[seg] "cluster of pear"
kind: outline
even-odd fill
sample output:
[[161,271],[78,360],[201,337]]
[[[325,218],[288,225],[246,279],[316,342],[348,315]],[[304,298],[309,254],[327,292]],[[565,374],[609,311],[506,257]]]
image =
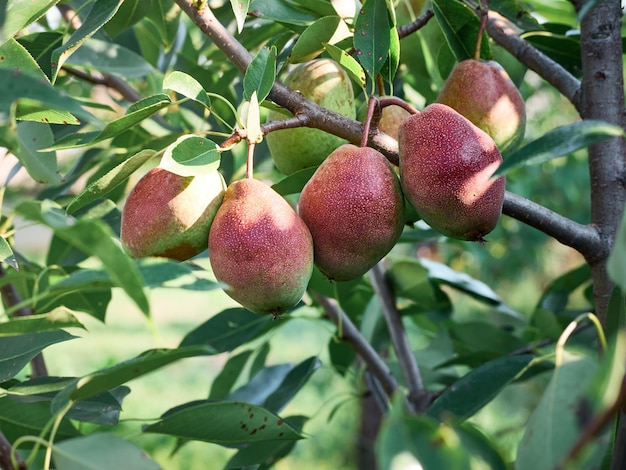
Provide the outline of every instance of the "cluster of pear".
[[[296,209],[268,185],[250,177],[226,186],[220,172],[194,177],[182,177],[157,167],[140,179],[129,194],[122,212],[121,241],[132,257],[161,256],[181,260],[189,259],[208,247],[212,271],[228,295],[250,311],[278,316],[298,303],[304,294],[315,266],[331,280],[346,281],[362,276],[387,254],[398,241],[405,223],[405,196],[423,220],[445,235],[465,240],[480,240],[497,225],[503,204],[505,180],[491,177],[502,159],[498,146],[515,145],[523,131],[525,120],[521,96],[504,71],[496,63],[477,61],[461,62],[453,71],[437,102],[412,115],[402,109],[384,108],[379,128],[398,139],[400,163],[397,169],[377,149],[358,147],[317,129],[309,128],[284,129],[267,135],[267,141],[276,167],[286,174],[317,165],[313,175],[302,189]],[[286,78],[286,84],[322,106],[353,118],[356,114],[351,81],[337,62],[327,59],[317,59],[295,67]],[[485,68],[491,72],[488,86],[478,102],[508,100],[519,119],[516,127],[504,132],[482,113],[465,117],[459,108],[467,101],[455,102],[454,81],[460,81],[463,92],[486,78]],[[464,68],[479,74],[467,83],[462,81],[470,72],[456,73]],[[285,118],[277,111],[271,111],[268,120]]]

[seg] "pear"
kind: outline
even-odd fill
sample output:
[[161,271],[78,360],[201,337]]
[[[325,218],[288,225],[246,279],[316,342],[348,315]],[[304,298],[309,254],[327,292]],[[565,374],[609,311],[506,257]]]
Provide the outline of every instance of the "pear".
[[400,124],[412,114],[410,112],[400,106],[394,105],[383,107],[382,112],[382,116],[378,125],[379,130],[383,132],[397,140],[398,138],[398,131]]
[[404,200],[398,178],[392,166],[381,153],[371,148],[345,144],[334,150],[318,168],[301,192],[298,209],[300,215],[310,229],[314,243],[315,263],[321,272],[331,279],[341,281],[354,279],[364,274],[392,249],[402,232],[404,221]]
[[457,63],[444,83],[436,101],[449,106],[453,108],[483,130],[493,138],[501,153],[514,149],[524,136],[526,121],[525,103],[518,89],[505,70],[498,62],[469,59]]
[[434,229],[447,236],[463,240],[482,241],[484,236],[495,228],[501,213],[505,191],[505,177],[491,178],[503,159],[496,145],[490,136],[453,109],[445,105],[436,103],[428,106],[420,113],[407,118],[399,128],[399,164],[401,185],[407,198],[415,208],[424,221]]
[[312,274],[313,264],[313,247],[311,235],[307,227],[287,201],[265,183],[251,178],[247,178],[228,185],[222,204],[215,217],[208,239],[210,262],[216,279],[224,285],[225,292],[251,312],[271,314],[276,317],[298,303],[302,297]]
[[[338,63],[330,59],[315,59],[298,65],[289,72],[284,81],[287,86],[302,93],[308,99],[328,109],[354,119],[356,114],[352,84],[347,74]],[[318,129],[303,127],[290,129],[283,129],[269,133],[265,138],[276,168],[283,173],[288,175],[302,169],[319,165],[331,152],[347,141]],[[267,121],[286,119],[287,115],[275,110],[270,110],[267,117]]]
[[204,175],[187,177],[178,175],[160,167],[156,167],[147,172],[136,184],[128,195],[122,210],[120,234],[121,242],[129,254],[135,258],[151,256],[165,257],[181,261],[186,260],[207,249],[207,238],[212,221],[222,201],[226,186],[222,175],[217,171]]

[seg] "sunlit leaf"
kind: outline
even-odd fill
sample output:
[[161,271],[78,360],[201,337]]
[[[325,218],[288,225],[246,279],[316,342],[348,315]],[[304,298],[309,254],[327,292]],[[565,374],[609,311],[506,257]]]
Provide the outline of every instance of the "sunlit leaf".
[[240,33],[242,32],[249,8],[250,0],[230,0],[231,6],[236,19],[238,32]]
[[196,79],[186,73],[178,71],[173,71],[163,80],[163,88],[172,90],[203,105],[209,110],[211,107],[211,101],[206,91]]
[[244,100],[250,100],[254,92],[256,92],[258,102],[262,102],[268,95],[274,83],[276,76],[276,61],[277,51],[275,45],[270,48],[261,48],[251,62],[244,75]]
[[512,170],[523,166],[540,164],[571,153],[594,144],[613,138],[626,136],[623,130],[619,127],[602,121],[590,120],[584,120],[554,129],[535,140],[519,148],[507,156],[493,176],[502,175]]
[[350,36],[351,34],[345,22],[339,16],[327,16],[317,20],[311,25],[304,30],[295,43],[288,58],[289,62],[294,63],[305,62],[314,58],[324,51],[324,44],[334,44]]
[[183,176],[198,176],[212,173],[218,169],[220,162],[220,154],[218,145],[214,142],[203,137],[188,134],[180,137],[172,144],[167,147],[164,153],[159,166],[173,173]]
[[25,334],[59,330],[63,328],[74,327],[85,329],[84,325],[71,313],[66,309],[60,308],[54,310],[50,313],[20,317],[15,318],[7,322],[0,323],[0,337],[5,336],[13,336]]
[[19,266],[16,258],[11,247],[7,241],[4,237],[0,236],[0,261],[6,263],[14,269],[19,271]]
[[45,14],[46,11],[56,4],[59,0],[32,0],[25,3],[21,0],[9,0],[5,2],[6,11],[6,15],[4,19],[4,23],[0,29],[0,42],[4,42],[29,25],[36,21]]
[[365,91],[366,79],[366,75],[364,70],[357,60],[352,57],[352,56],[342,49],[334,45],[326,43],[324,47],[331,57],[346,71],[348,75],[355,83],[359,85],[362,90]]

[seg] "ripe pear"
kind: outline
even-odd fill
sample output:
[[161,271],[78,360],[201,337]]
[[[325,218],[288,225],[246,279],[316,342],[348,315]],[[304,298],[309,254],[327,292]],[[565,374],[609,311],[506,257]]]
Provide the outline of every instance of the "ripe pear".
[[453,108],[483,130],[493,138],[501,153],[515,148],[524,136],[526,121],[525,103],[518,89],[502,66],[498,62],[468,59],[457,63],[444,83],[436,101],[449,106]]
[[404,199],[397,176],[391,165],[381,153],[369,147],[360,147],[350,144],[344,144],[334,151],[318,168],[301,192],[298,209],[299,213],[309,228],[313,237],[316,266],[330,279],[341,281],[353,280],[365,273],[393,248],[402,231],[404,222]]
[[400,124],[412,114],[410,112],[400,106],[394,105],[383,107],[382,112],[382,116],[378,126],[379,130],[387,134],[397,140],[398,138],[398,131]]
[[313,264],[313,242],[308,228],[287,201],[265,183],[251,178],[234,182],[228,186],[222,203],[215,217],[208,239],[210,262],[216,279],[225,285],[225,292],[251,312],[272,314],[276,317],[298,303],[302,297],[312,274]]
[[204,175],[187,177],[178,175],[160,167],[156,167],[147,172],[136,184],[128,195],[122,210],[120,236],[121,242],[129,254],[135,258],[151,256],[165,257],[181,261],[186,260],[207,249],[207,238],[212,221],[222,201],[226,186],[222,175],[217,171]]
[[[308,99],[328,109],[354,119],[356,114],[352,84],[347,74],[338,63],[330,59],[314,59],[314,60],[300,64],[290,71],[284,81],[287,86],[302,93]],[[302,169],[319,165],[326,157],[330,153],[346,141],[338,137],[315,128],[301,127],[275,131],[268,134],[265,138],[276,168],[283,173],[288,175]],[[268,114],[267,121],[286,119],[287,115],[272,109]]]
[[436,103],[428,106],[420,113],[407,118],[399,128],[399,164],[401,185],[406,195],[424,221],[434,229],[447,236],[463,240],[482,241],[484,236],[495,228],[501,213],[505,191],[505,177],[491,178],[501,162],[502,157],[493,139],[463,116],[446,105]]

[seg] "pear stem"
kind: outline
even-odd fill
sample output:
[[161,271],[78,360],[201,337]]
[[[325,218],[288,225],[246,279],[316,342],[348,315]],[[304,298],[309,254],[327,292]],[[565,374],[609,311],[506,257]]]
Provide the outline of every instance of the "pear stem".
[[366,117],[364,123],[363,128],[363,132],[360,147],[366,147],[369,139],[369,132],[372,125],[377,126],[380,120],[381,116],[381,109],[379,104],[379,100],[374,96],[370,96],[368,103],[368,108]]
[[378,99],[381,108],[385,108],[385,107],[393,105],[401,107],[407,111],[411,114],[419,114],[419,110],[412,106],[402,99],[398,97],[392,96],[386,96]]
[[477,37],[474,53],[474,59],[479,61],[480,57],[480,52],[482,41],[483,35],[485,31],[487,24],[489,7],[488,6],[488,0],[481,0],[477,9],[480,21],[480,24],[478,32]]
[[253,178],[254,159],[254,155],[255,143],[249,142],[248,143],[247,151],[246,166],[246,178],[251,179]]

